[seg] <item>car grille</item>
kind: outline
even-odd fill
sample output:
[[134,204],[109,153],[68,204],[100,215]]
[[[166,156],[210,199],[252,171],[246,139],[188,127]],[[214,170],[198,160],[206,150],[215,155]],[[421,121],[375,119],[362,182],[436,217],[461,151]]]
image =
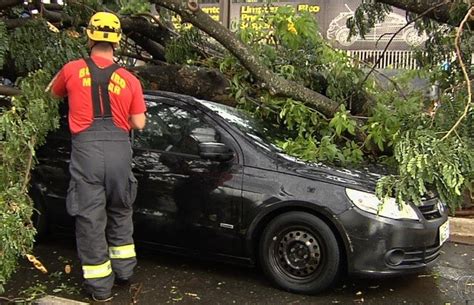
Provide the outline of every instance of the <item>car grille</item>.
[[396,269],[406,269],[417,268],[422,267],[438,258],[440,254],[442,246],[434,246],[430,247],[426,247],[419,249],[413,249],[405,250],[405,254],[404,258],[400,264],[396,266],[391,266],[391,268]]
[[420,206],[418,206],[418,208],[423,215],[426,220],[431,220],[436,219],[442,217],[442,216],[439,210],[438,204],[438,200],[437,198],[433,198],[422,202],[424,203]]

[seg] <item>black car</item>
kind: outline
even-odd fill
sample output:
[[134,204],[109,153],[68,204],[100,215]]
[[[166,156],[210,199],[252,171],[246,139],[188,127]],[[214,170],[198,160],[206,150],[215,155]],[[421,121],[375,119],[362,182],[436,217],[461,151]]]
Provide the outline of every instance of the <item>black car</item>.
[[[303,293],[316,293],[328,287],[340,274],[393,275],[421,270],[435,262],[448,235],[447,211],[445,205],[435,198],[427,198],[419,208],[409,203],[400,208],[392,199],[379,210],[379,201],[373,193],[378,176],[371,174],[303,162],[287,155],[269,141],[273,130],[241,111],[218,104],[172,93],[152,91],[145,94],[148,107],[146,129],[130,133],[134,152],[133,171],[139,183],[138,195],[134,205],[135,240],[143,244],[154,245],[165,251],[250,264],[259,264],[270,280],[283,289]],[[73,225],[73,220],[66,214],[65,199],[69,178],[68,166],[70,150],[70,138],[65,114],[61,120],[61,129],[50,135],[47,144],[37,153],[39,162],[33,175],[31,193],[40,214],[35,221],[40,234]]]

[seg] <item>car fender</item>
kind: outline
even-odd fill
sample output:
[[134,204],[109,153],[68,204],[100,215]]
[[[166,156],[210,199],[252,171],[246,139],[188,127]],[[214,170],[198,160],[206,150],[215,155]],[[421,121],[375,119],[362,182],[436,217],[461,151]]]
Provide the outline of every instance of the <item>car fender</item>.
[[351,258],[353,250],[350,240],[346,231],[336,214],[330,212],[328,208],[311,202],[301,201],[293,201],[282,201],[269,204],[263,207],[259,207],[259,210],[248,227],[245,238],[245,251],[252,261],[256,261],[257,256],[256,249],[257,244],[256,242],[260,238],[254,235],[260,235],[267,224],[276,216],[286,212],[295,211],[303,211],[314,215],[320,218],[327,223],[334,232],[339,242],[343,245],[344,255],[348,263]]

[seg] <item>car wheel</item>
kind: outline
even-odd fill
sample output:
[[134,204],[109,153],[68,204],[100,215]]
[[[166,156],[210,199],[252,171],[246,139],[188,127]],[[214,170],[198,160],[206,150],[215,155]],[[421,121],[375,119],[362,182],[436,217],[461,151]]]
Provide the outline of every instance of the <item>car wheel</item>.
[[427,40],[427,36],[425,36],[425,34],[420,35],[416,29],[414,28],[409,28],[405,33],[403,39],[404,39],[406,43],[413,47],[417,47]]
[[264,230],[261,237],[259,253],[261,265],[265,274],[273,283],[279,287],[292,292],[308,294],[315,294],[325,289],[335,281],[338,274],[340,262],[340,250],[335,236],[326,223],[317,217],[308,213],[295,211],[282,214],[271,221]]
[[349,29],[340,29],[336,34],[336,40],[340,45],[345,46],[351,46],[355,42],[357,38],[353,36],[348,40],[349,35],[350,33]]
[[32,222],[37,232],[36,237],[36,241],[40,241],[44,239],[48,232],[47,217],[46,212],[44,207],[43,198],[39,190],[34,188],[30,191],[30,195],[34,203],[34,208],[32,218]]

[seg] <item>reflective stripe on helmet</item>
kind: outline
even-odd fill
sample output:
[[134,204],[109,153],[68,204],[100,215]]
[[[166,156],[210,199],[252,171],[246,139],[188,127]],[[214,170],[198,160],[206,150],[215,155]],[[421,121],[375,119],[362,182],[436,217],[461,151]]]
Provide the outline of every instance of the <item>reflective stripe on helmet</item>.
[[104,263],[99,265],[84,265],[82,266],[84,277],[85,279],[89,279],[100,278],[106,277],[112,273],[112,268],[110,260],[109,260]]
[[128,244],[130,245],[118,246],[110,246],[109,249],[109,255],[111,259],[122,259],[131,258],[136,256],[135,248],[134,244]]

